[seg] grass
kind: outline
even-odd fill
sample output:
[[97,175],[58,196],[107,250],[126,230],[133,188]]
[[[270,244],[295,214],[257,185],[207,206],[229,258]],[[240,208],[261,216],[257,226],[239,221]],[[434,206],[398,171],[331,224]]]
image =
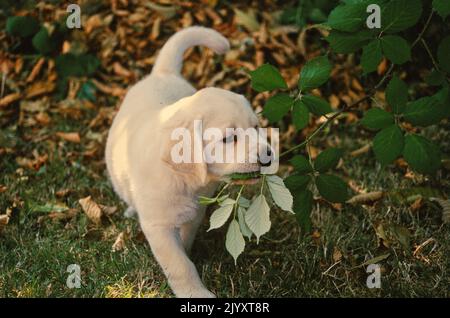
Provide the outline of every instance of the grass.
[[[50,137],[42,142],[26,141],[26,136],[35,133],[30,129],[8,125],[2,132],[2,145],[14,150],[2,155],[0,161],[1,174],[0,185],[6,186],[6,191],[0,194],[0,212],[12,208],[12,219],[0,235],[0,297],[172,297],[165,278],[141,234],[136,220],[122,218],[124,207],[113,192],[105,174],[101,146],[94,160],[82,155],[86,145],[62,142],[52,137],[56,131],[87,131],[82,123],[62,117],[55,117],[55,126],[39,132]],[[225,228],[207,233],[207,221],[203,224],[195,243],[192,257],[206,286],[222,297],[450,297],[450,234],[448,225],[442,225],[440,209],[434,204],[426,203],[419,209],[414,211],[410,208],[411,202],[391,195],[371,206],[356,206],[345,205],[340,209],[323,202],[317,202],[312,216],[314,229],[313,235],[302,235],[294,217],[280,211],[272,211],[272,229],[257,246],[254,241],[247,245],[236,266],[224,248]],[[347,158],[339,172],[362,188],[372,190],[408,189],[418,185],[448,194],[450,186],[444,172],[440,183],[426,180],[404,178],[399,169],[382,169],[368,154],[355,158]],[[119,207],[118,211],[96,228],[81,211],[74,218],[64,221],[54,221],[45,217],[48,213],[35,211],[47,203],[62,202],[70,208],[81,210],[77,201],[88,195],[101,204]],[[350,151],[367,142],[367,136],[355,132],[356,127],[334,129],[331,141],[339,140],[343,148]],[[381,262],[381,289],[369,289],[366,285],[366,266],[359,266],[371,258],[389,253],[388,258]],[[49,154],[49,160],[37,170],[18,167],[16,157],[29,156],[34,149]],[[69,264],[80,264],[82,285],[79,289],[66,288],[67,268]],[[404,243],[401,235],[387,234],[383,246],[374,229],[380,224],[386,229],[398,228],[407,229],[409,236]],[[123,231],[129,233],[125,251],[113,252],[111,248],[118,234]],[[441,127],[440,132],[439,140],[448,140],[448,127]],[[431,243],[424,246],[417,255],[413,255],[414,248],[431,238]],[[62,199],[56,193],[62,189],[71,189]],[[325,136],[320,136],[316,144],[325,147]],[[450,146],[444,143],[447,154]],[[358,140],[351,139],[356,135],[360,136]],[[95,114],[87,113],[88,118]]]

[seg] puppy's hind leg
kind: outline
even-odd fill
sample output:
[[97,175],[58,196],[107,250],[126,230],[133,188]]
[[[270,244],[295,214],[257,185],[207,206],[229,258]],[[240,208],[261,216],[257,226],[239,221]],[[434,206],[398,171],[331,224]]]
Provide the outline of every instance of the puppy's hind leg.
[[208,298],[212,298],[216,296],[206,289],[203,284],[194,265],[189,259],[182,244],[178,228],[166,225],[154,225],[149,222],[145,222],[145,220],[141,220],[141,226],[151,247],[153,253],[163,270],[173,291],[177,297]]

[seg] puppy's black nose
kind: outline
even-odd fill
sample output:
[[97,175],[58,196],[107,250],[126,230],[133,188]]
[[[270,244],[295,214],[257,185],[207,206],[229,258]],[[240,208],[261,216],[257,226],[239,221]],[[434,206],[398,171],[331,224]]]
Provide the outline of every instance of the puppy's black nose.
[[263,167],[267,167],[271,165],[273,160],[273,158],[272,151],[269,149],[268,148],[264,156],[265,157],[264,160],[261,160],[261,156],[258,156],[258,160],[259,164]]

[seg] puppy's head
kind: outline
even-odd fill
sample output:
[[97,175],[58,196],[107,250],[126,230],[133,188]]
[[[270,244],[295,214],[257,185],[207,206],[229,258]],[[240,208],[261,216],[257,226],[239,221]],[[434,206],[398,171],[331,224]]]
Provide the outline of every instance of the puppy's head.
[[164,162],[178,173],[188,178],[189,182],[195,181],[203,185],[211,181],[217,181],[233,173],[246,173],[260,171],[261,166],[260,157],[262,152],[267,153],[267,139],[258,134],[258,119],[254,113],[248,101],[241,95],[217,88],[204,88],[192,96],[183,99],[161,111],[163,144],[161,156]]

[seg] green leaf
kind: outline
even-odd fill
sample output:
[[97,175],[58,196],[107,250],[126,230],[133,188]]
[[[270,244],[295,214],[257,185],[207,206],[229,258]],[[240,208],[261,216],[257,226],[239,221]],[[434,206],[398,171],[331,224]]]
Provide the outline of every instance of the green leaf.
[[361,119],[361,124],[365,127],[372,130],[379,130],[387,127],[393,124],[394,122],[394,116],[390,113],[380,108],[370,108],[365,114],[362,120]]
[[292,120],[297,130],[300,130],[308,126],[309,122],[309,111],[305,104],[302,101],[298,100],[293,104]]
[[293,199],[291,194],[289,190],[285,185],[282,179],[275,175],[269,175],[265,177],[267,184],[273,200],[278,207],[285,211],[291,212],[293,213],[292,209]]
[[381,38],[381,42],[382,50],[384,54],[389,60],[395,64],[403,64],[411,59],[411,48],[409,44],[408,44],[406,40],[399,36],[393,35],[388,35]]
[[245,214],[245,221],[249,228],[255,235],[257,239],[258,244],[260,236],[266,233],[270,230],[271,225],[270,216],[270,209],[264,196],[265,195],[259,194],[261,195],[257,196]]
[[315,160],[314,165],[315,170],[316,170],[322,173],[327,171],[327,170],[335,168],[339,162],[343,154],[342,150],[337,148],[329,148],[319,154]]
[[438,86],[442,85],[445,81],[446,80],[445,73],[442,72],[435,69],[433,69],[425,78],[426,83],[431,86]]
[[390,253],[387,253],[373,258],[366,261],[358,266],[356,267],[362,267],[373,264],[377,264],[386,259],[390,256]]
[[304,95],[301,100],[308,108],[310,112],[318,116],[326,115],[327,114],[332,112],[333,111],[329,103],[323,99],[319,97],[317,97],[313,95]]
[[295,155],[290,161],[290,162],[293,166],[296,172],[300,173],[300,174],[312,172],[314,170],[313,169],[308,159],[301,155]]
[[322,197],[327,200],[334,203],[343,203],[349,198],[348,188],[347,184],[341,179],[333,175],[325,174],[320,174],[316,179],[316,185],[319,192]]
[[6,22],[6,30],[10,35],[22,37],[28,37],[38,32],[39,28],[39,21],[33,17],[27,16],[16,16],[12,17],[9,17]]
[[230,216],[233,210],[234,206],[233,204],[228,204],[223,206],[222,206],[215,210],[212,214],[210,218],[210,226],[208,230],[206,231],[208,231],[219,228],[224,225]]
[[94,56],[90,54],[86,54],[76,55],[71,53],[67,53],[58,56],[55,61],[56,69],[59,76],[64,77],[72,76],[76,77],[87,76],[92,75],[97,69],[100,65],[100,61]]
[[329,43],[331,47],[336,53],[347,54],[355,52],[367,44],[370,40],[374,38],[374,33],[369,30],[363,30],[356,33],[349,33],[332,30],[326,39]]
[[404,145],[404,137],[402,132],[400,128],[396,125],[392,125],[386,128],[385,128],[378,133],[375,137],[373,143],[373,150],[378,161],[384,165],[386,165],[392,162],[401,155]]
[[225,195],[220,198],[221,200],[217,199],[219,206],[221,206],[222,207],[230,205],[233,205],[237,202],[233,199],[228,197],[230,196],[229,195]]
[[277,89],[286,89],[288,88],[286,83],[277,69],[273,66],[269,64],[263,64],[254,71],[250,71],[251,80],[252,88],[259,92],[262,92]]
[[283,118],[283,116],[287,114],[291,108],[295,100],[287,94],[283,93],[279,93],[269,98],[265,105],[262,114],[272,123],[277,122]]
[[439,123],[443,117],[443,108],[442,104],[440,104],[438,99],[431,97],[424,97],[408,104],[404,113],[404,119],[408,122],[414,125],[419,126],[427,126]]
[[247,211],[243,207],[239,206],[238,209],[238,222],[240,227],[241,233],[245,236],[250,240],[253,233],[252,233],[245,222],[245,215]]
[[433,143],[427,139],[421,136],[417,135],[408,135],[405,139],[405,147],[403,153],[405,159],[412,168],[420,173],[427,174],[433,174],[439,169],[441,162],[441,153],[438,147]]
[[69,209],[64,203],[53,203],[49,202],[42,205],[32,203],[30,206],[30,212],[37,212],[44,213],[59,212],[57,213],[63,212]]
[[408,88],[405,82],[398,77],[394,76],[389,83],[386,89],[386,99],[388,103],[391,107],[393,112],[396,114],[402,113],[405,109],[406,104],[408,100]]
[[228,229],[226,236],[226,240],[225,244],[227,251],[231,254],[234,259],[236,266],[236,262],[239,255],[244,251],[245,245],[245,241],[243,236],[240,230],[240,227],[237,221],[233,219],[230,223]]
[[442,69],[448,73],[450,73],[450,57],[449,59],[450,53],[450,36],[448,36],[443,39],[438,48],[437,55],[439,65]]
[[332,69],[332,65],[326,56],[319,56],[307,62],[302,69],[300,74],[300,78],[298,84],[299,89],[303,91],[308,91],[318,87],[325,83],[329,78]]
[[312,178],[308,175],[301,175],[293,174],[284,179],[284,183],[286,186],[290,191],[292,193],[299,190],[305,190],[310,182]]
[[241,195],[239,198],[238,203],[239,206],[247,209],[250,205],[251,201],[247,199]]
[[445,20],[448,15],[449,17],[450,13],[450,1],[448,0],[433,0],[433,1],[432,5],[434,10]]
[[437,99],[438,103],[440,104],[439,109],[439,110],[442,114],[442,118],[450,117],[450,88],[448,85],[444,85],[444,87],[434,95],[433,94],[433,98]]
[[383,27],[383,32],[388,33],[396,33],[402,31],[415,25],[419,20],[421,16],[422,12],[422,4],[421,0],[394,0],[385,5],[381,14]]
[[212,198],[203,196],[199,196],[198,199],[198,203],[201,205],[209,205],[213,204],[217,202],[216,198]]
[[357,3],[355,4],[339,5],[333,10],[331,12],[328,18],[327,25],[334,29],[341,31],[350,32],[354,32],[358,30],[362,27],[363,23],[366,19],[366,8],[367,6],[363,3]]
[[259,171],[256,171],[252,172],[235,172],[225,176],[231,180],[247,180],[259,177],[260,175]]
[[296,218],[302,230],[306,233],[310,232],[312,227],[311,217],[310,217],[313,206],[313,196],[312,192],[308,190],[304,190],[294,194],[294,213],[296,214]]
[[90,81],[88,81],[84,83],[83,84],[78,92],[77,97],[78,99],[83,100],[88,100],[92,102],[95,102],[96,100],[96,96],[95,94],[97,89],[95,85]]
[[361,65],[363,69],[364,74],[367,74],[376,71],[379,65],[383,58],[381,47],[381,43],[379,39],[376,39],[363,47],[363,52],[361,58]]
[[51,52],[55,49],[54,43],[55,43],[51,38],[46,28],[45,27],[41,27],[41,29],[33,36],[32,43],[35,49],[40,53],[45,55]]

